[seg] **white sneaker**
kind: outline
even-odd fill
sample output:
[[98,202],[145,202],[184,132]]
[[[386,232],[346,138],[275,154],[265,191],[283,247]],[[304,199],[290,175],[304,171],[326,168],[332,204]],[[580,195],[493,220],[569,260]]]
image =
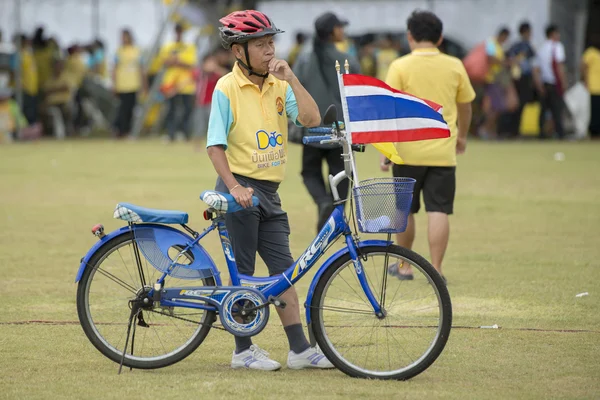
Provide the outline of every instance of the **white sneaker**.
[[299,354],[292,351],[288,352],[287,367],[290,369],[317,368],[322,369],[326,369],[335,368],[333,364],[329,361],[318,347],[312,347]]
[[252,345],[250,348],[238,354],[234,351],[231,364],[231,368],[238,369],[243,368],[270,371],[280,370],[281,364],[276,361],[270,359],[267,352],[261,349],[257,345]]

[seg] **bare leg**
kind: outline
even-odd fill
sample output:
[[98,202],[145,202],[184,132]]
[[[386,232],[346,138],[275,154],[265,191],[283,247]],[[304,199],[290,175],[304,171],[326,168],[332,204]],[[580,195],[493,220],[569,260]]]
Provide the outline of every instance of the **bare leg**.
[[428,212],[428,238],[432,263],[438,272],[442,273],[442,263],[445,252],[446,251],[449,239],[449,219],[447,214],[439,212]]
[[286,303],[286,309],[276,308],[278,314],[281,320],[283,327],[301,323],[300,317],[298,296],[294,286],[291,287],[279,297]]
[[407,227],[405,231],[396,235],[397,242],[399,246],[404,247],[411,250],[415,237],[416,230],[415,223],[414,214],[409,214]]

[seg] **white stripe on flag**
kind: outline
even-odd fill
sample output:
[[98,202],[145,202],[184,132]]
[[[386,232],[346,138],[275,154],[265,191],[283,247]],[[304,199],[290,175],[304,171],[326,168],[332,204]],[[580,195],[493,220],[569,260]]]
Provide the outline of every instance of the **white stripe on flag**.
[[[418,98],[408,95],[393,92],[387,89],[379,87],[374,86],[362,85],[354,85],[350,86],[345,86],[344,88],[346,92],[346,97],[359,96],[384,95],[391,96],[417,102],[429,106],[426,102]],[[439,113],[442,114],[443,108],[440,108]]]
[[435,128],[448,129],[448,127],[445,123],[431,119],[425,118],[401,118],[399,119],[374,120],[351,122],[350,123],[351,132],[355,133],[364,132],[388,131],[403,130],[410,130],[428,128]]

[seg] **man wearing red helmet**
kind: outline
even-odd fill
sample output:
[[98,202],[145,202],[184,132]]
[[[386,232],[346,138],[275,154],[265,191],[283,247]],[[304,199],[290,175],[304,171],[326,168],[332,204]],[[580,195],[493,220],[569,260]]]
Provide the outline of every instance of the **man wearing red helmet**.
[[[281,33],[265,14],[252,10],[231,13],[221,20],[220,34],[224,48],[231,49],[237,60],[232,72],[224,76],[218,81],[213,95],[207,140],[207,152],[218,175],[216,190],[229,193],[246,209],[226,216],[226,225],[229,232],[239,273],[253,276],[257,251],[273,275],[280,274],[293,264],[289,243],[290,230],[287,215],[281,208],[281,202],[277,190],[284,177],[287,160],[287,117],[302,126],[311,127],[319,125],[320,115],[315,101],[300,83],[285,60],[275,59],[273,35]],[[288,368],[333,368],[332,364],[316,348],[311,348],[304,334],[300,319],[298,299],[295,289],[292,287],[280,297],[288,304],[285,309],[277,309],[289,341]],[[232,358],[232,367],[265,370],[278,370],[282,365],[268,357],[267,353],[253,344],[250,338],[235,337],[236,349]],[[252,194],[259,198],[260,205],[252,207]]]

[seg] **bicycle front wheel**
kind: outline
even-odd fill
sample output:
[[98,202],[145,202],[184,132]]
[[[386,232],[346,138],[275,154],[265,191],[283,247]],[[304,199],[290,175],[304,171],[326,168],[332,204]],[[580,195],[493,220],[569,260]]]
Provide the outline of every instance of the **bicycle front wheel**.
[[[165,367],[181,360],[193,352],[202,342],[209,332],[216,313],[212,311],[185,308],[163,307],[156,303],[142,309],[135,321],[135,335],[128,336],[129,319],[131,315],[130,302],[147,292],[162,273],[152,267],[140,252],[141,272],[136,259],[137,248],[134,244],[133,233],[129,232],[112,239],[105,244],[92,256],[79,284],[77,294],[77,306],[80,322],[85,333],[94,346],[104,355],[115,362],[120,363],[127,342],[123,365],[134,368],[149,369]],[[193,281],[178,279],[169,276],[165,280],[165,287],[194,286],[215,286],[214,278]],[[187,262],[181,259],[181,263]]]
[[[387,247],[370,246],[362,248],[362,271],[374,296],[384,309],[383,316],[377,317],[360,283],[353,262],[347,253],[333,263],[320,279],[316,287],[311,305],[311,319],[316,340],[326,356],[338,369],[351,376],[363,378],[404,380],[411,378],[427,369],[441,353],[448,339],[451,327],[452,314],[450,297],[441,277],[429,262],[414,252],[399,246],[392,245]],[[412,270],[413,280],[401,280],[396,276],[397,266],[404,266],[403,271]]]

